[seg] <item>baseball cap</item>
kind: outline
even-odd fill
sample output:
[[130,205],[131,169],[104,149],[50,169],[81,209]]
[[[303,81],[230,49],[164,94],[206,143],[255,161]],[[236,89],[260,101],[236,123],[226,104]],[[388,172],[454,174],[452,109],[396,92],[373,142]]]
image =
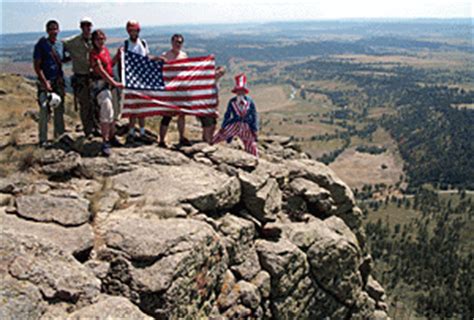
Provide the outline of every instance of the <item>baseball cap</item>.
[[80,21],[80,23],[81,25],[85,23],[88,23],[93,24],[92,19],[89,17],[83,17]]

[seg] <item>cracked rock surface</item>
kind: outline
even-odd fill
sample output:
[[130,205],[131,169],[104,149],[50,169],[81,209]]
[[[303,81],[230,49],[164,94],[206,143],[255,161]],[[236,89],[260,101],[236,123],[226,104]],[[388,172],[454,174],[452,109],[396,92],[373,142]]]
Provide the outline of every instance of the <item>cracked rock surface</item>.
[[175,151],[149,146],[115,149],[111,158],[85,157],[70,149],[47,149],[31,171],[0,178],[0,319],[200,319],[387,319],[384,290],[366,267],[369,257],[361,228],[361,213],[348,186],[328,167],[295,150],[290,137],[262,137],[259,144],[261,159],[254,158],[235,145],[210,146],[201,142]]

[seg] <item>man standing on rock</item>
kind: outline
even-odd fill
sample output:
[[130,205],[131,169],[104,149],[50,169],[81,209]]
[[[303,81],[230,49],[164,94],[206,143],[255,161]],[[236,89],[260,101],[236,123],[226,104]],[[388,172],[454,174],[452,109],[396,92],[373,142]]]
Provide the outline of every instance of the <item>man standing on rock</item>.
[[[139,37],[140,30],[140,26],[139,22],[134,20],[129,20],[126,25],[126,30],[129,35],[129,39],[125,40],[124,45],[124,51],[132,52],[138,54],[142,56],[149,56],[150,52],[146,41]],[[151,144],[154,140],[146,135],[145,126],[145,117],[139,117],[138,120],[140,129],[140,133],[139,137],[141,141],[147,144]],[[127,143],[133,143],[137,137],[135,133],[135,125],[137,117],[132,115],[129,120],[129,132],[127,136]]]
[[[172,48],[169,50],[163,53],[161,57],[167,62],[188,58],[186,52],[182,51],[182,47],[184,42],[184,37],[180,34],[174,34],[171,39]],[[165,138],[166,136],[169,124],[172,118],[171,116],[163,116],[162,120],[160,124],[159,141],[159,146],[166,148]],[[179,141],[180,145],[187,146],[191,145],[190,141],[185,137],[185,115],[179,115],[177,120],[178,125]]]
[[34,47],[33,62],[35,71],[38,78],[38,101],[40,106],[39,119],[39,144],[43,147],[47,142],[47,129],[49,116],[51,111],[51,106],[54,110],[54,137],[57,138],[64,133],[64,81],[62,67],[62,62],[64,58],[63,46],[57,39],[59,31],[59,26],[58,22],[54,20],[49,20],[46,25],[46,30],[48,37],[41,37]]
[[91,100],[91,93],[90,89],[91,83],[91,72],[89,56],[92,49],[91,34],[93,22],[90,18],[85,17],[80,20],[80,26],[82,33],[64,40],[64,46],[72,61],[72,66],[74,75],[71,80],[74,91],[75,101],[79,103],[81,121],[85,135],[89,137],[93,134],[98,134],[99,123],[94,105]]

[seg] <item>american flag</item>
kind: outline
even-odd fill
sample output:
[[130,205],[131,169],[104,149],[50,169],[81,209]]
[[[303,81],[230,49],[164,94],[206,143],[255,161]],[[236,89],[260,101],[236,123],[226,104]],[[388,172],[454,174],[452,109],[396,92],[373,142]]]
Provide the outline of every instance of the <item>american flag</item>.
[[125,82],[123,102],[122,116],[127,117],[134,115],[141,117],[160,115],[186,114],[198,116],[208,116],[217,117],[217,92],[215,78],[215,61],[214,56],[196,57],[178,60],[167,63],[153,61],[148,58],[132,52],[126,51],[123,56],[122,77]]

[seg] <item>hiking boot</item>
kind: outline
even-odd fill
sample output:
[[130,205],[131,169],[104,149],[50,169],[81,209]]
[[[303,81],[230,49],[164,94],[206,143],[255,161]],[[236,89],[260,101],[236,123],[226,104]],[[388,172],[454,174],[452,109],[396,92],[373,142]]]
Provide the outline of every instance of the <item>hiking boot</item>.
[[121,147],[124,145],[114,136],[110,141],[111,146],[116,147]]
[[181,139],[180,138],[179,145],[184,146],[190,146],[192,145],[190,141],[186,138],[185,137]]
[[159,142],[158,146],[162,148],[168,148],[167,144],[164,142]]
[[102,146],[101,151],[103,156],[105,157],[109,157],[111,154],[111,149],[109,144],[107,143],[103,143]]
[[54,146],[53,145],[51,142],[47,141],[44,141],[39,143],[39,147],[43,149],[50,149]]
[[100,131],[101,130],[95,129],[91,132],[94,137],[101,137],[102,135]]
[[126,144],[129,145],[134,145],[135,143],[135,137],[133,135],[129,134],[128,134],[126,138]]
[[150,135],[145,134],[144,135],[140,135],[138,139],[142,142],[147,145],[149,145],[153,144],[156,140],[149,136]]

